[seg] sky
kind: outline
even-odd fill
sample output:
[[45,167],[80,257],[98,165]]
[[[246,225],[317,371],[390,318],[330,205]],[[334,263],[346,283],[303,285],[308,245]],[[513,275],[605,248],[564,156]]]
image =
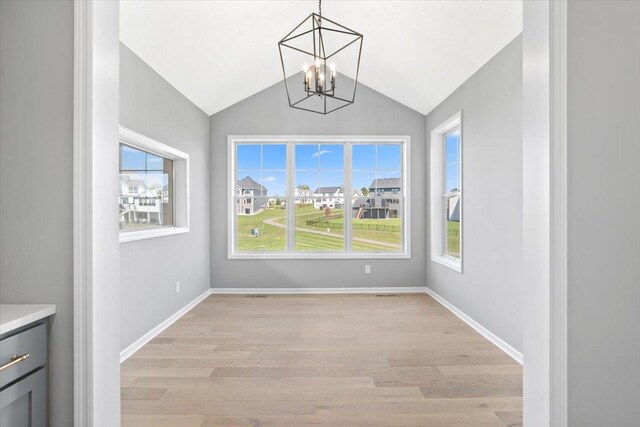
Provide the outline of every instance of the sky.
[[121,175],[126,175],[133,179],[140,179],[144,181],[147,187],[151,187],[155,185],[163,186],[168,184],[168,174],[163,173],[163,158],[122,144],[120,146],[120,165]]
[[446,136],[445,146],[446,150],[446,161],[445,192],[448,192],[454,189],[460,189],[459,181],[460,177],[460,160],[459,156],[460,140],[460,132],[456,131]]
[[[343,186],[344,182],[344,144],[295,144],[295,186],[308,185],[312,191],[319,187]],[[247,176],[266,187],[270,196],[284,196],[286,192],[286,144],[249,145],[239,144],[237,148],[237,178],[242,179]],[[352,187],[359,190],[363,187],[369,187],[375,178],[401,177],[401,144],[366,145],[354,144],[352,148]]]

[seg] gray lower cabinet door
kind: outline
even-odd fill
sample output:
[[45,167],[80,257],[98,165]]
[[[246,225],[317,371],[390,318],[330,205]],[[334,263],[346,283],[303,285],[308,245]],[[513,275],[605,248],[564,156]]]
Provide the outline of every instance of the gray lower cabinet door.
[[0,426],[5,427],[46,427],[46,413],[47,409],[46,405],[46,368],[41,368],[22,379],[0,391]]

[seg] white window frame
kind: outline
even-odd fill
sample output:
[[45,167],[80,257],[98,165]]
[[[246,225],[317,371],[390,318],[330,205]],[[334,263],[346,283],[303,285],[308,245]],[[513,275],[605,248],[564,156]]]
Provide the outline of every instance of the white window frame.
[[153,228],[131,231],[120,231],[119,236],[120,243],[126,243],[146,239],[188,233],[190,229],[189,171],[189,154],[152,139],[127,128],[120,126],[119,131],[119,143],[142,150],[173,161],[174,217],[174,226]]
[[[463,191],[463,136],[462,111],[459,111],[430,132],[430,155],[431,177],[430,200],[430,224],[431,246],[431,261],[463,274],[463,229],[464,225],[463,210],[464,206]],[[460,130],[459,156],[460,174],[459,178],[460,214],[460,257],[456,258],[445,253],[446,245],[446,230],[445,203],[446,198],[444,192],[446,154],[445,143],[446,136],[456,130]]]
[[[411,252],[410,155],[410,136],[385,135],[380,136],[340,135],[286,135],[282,136],[266,135],[229,135],[227,147],[228,159],[228,201],[227,205],[228,219],[228,259],[411,259]],[[344,226],[345,249],[341,251],[320,252],[308,251],[294,251],[293,230],[296,221],[291,213],[295,207],[295,183],[294,146],[299,143],[337,144],[344,143],[344,166],[345,180],[343,192],[344,198],[345,224],[351,224],[352,214],[352,200],[351,178],[352,174],[351,159],[352,146],[356,144],[402,144],[402,159],[403,201],[402,224],[403,246],[400,252],[351,252],[351,226]],[[236,251],[236,229],[235,192],[237,180],[236,159],[236,145],[241,144],[265,144],[264,143],[287,144],[287,194],[286,198],[287,214],[287,251],[241,252]]]

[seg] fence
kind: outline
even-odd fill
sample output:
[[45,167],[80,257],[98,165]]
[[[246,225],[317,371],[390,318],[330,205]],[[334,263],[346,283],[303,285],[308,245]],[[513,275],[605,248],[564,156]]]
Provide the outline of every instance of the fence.
[[[331,215],[328,217],[319,217],[306,221],[306,225],[315,227],[341,229],[344,227],[344,222],[330,222],[333,220],[340,219],[344,216],[340,214],[336,215]],[[401,226],[384,224],[369,224],[357,222],[352,224],[352,228],[355,230],[380,231],[397,232],[401,232]]]
[[333,214],[335,215],[322,216],[311,219],[306,221],[306,225],[309,226],[322,227],[326,227],[326,225],[319,225],[317,224],[323,223],[327,223],[330,221],[343,218],[343,214]]

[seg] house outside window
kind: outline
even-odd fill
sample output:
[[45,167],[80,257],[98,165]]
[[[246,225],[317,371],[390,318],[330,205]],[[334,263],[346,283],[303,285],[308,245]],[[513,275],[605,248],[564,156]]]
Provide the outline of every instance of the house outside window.
[[259,137],[251,138],[229,136],[229,167],[231,171],[229,185],[229,258],[410,258],[408,203],[408,163],[409,137]]

